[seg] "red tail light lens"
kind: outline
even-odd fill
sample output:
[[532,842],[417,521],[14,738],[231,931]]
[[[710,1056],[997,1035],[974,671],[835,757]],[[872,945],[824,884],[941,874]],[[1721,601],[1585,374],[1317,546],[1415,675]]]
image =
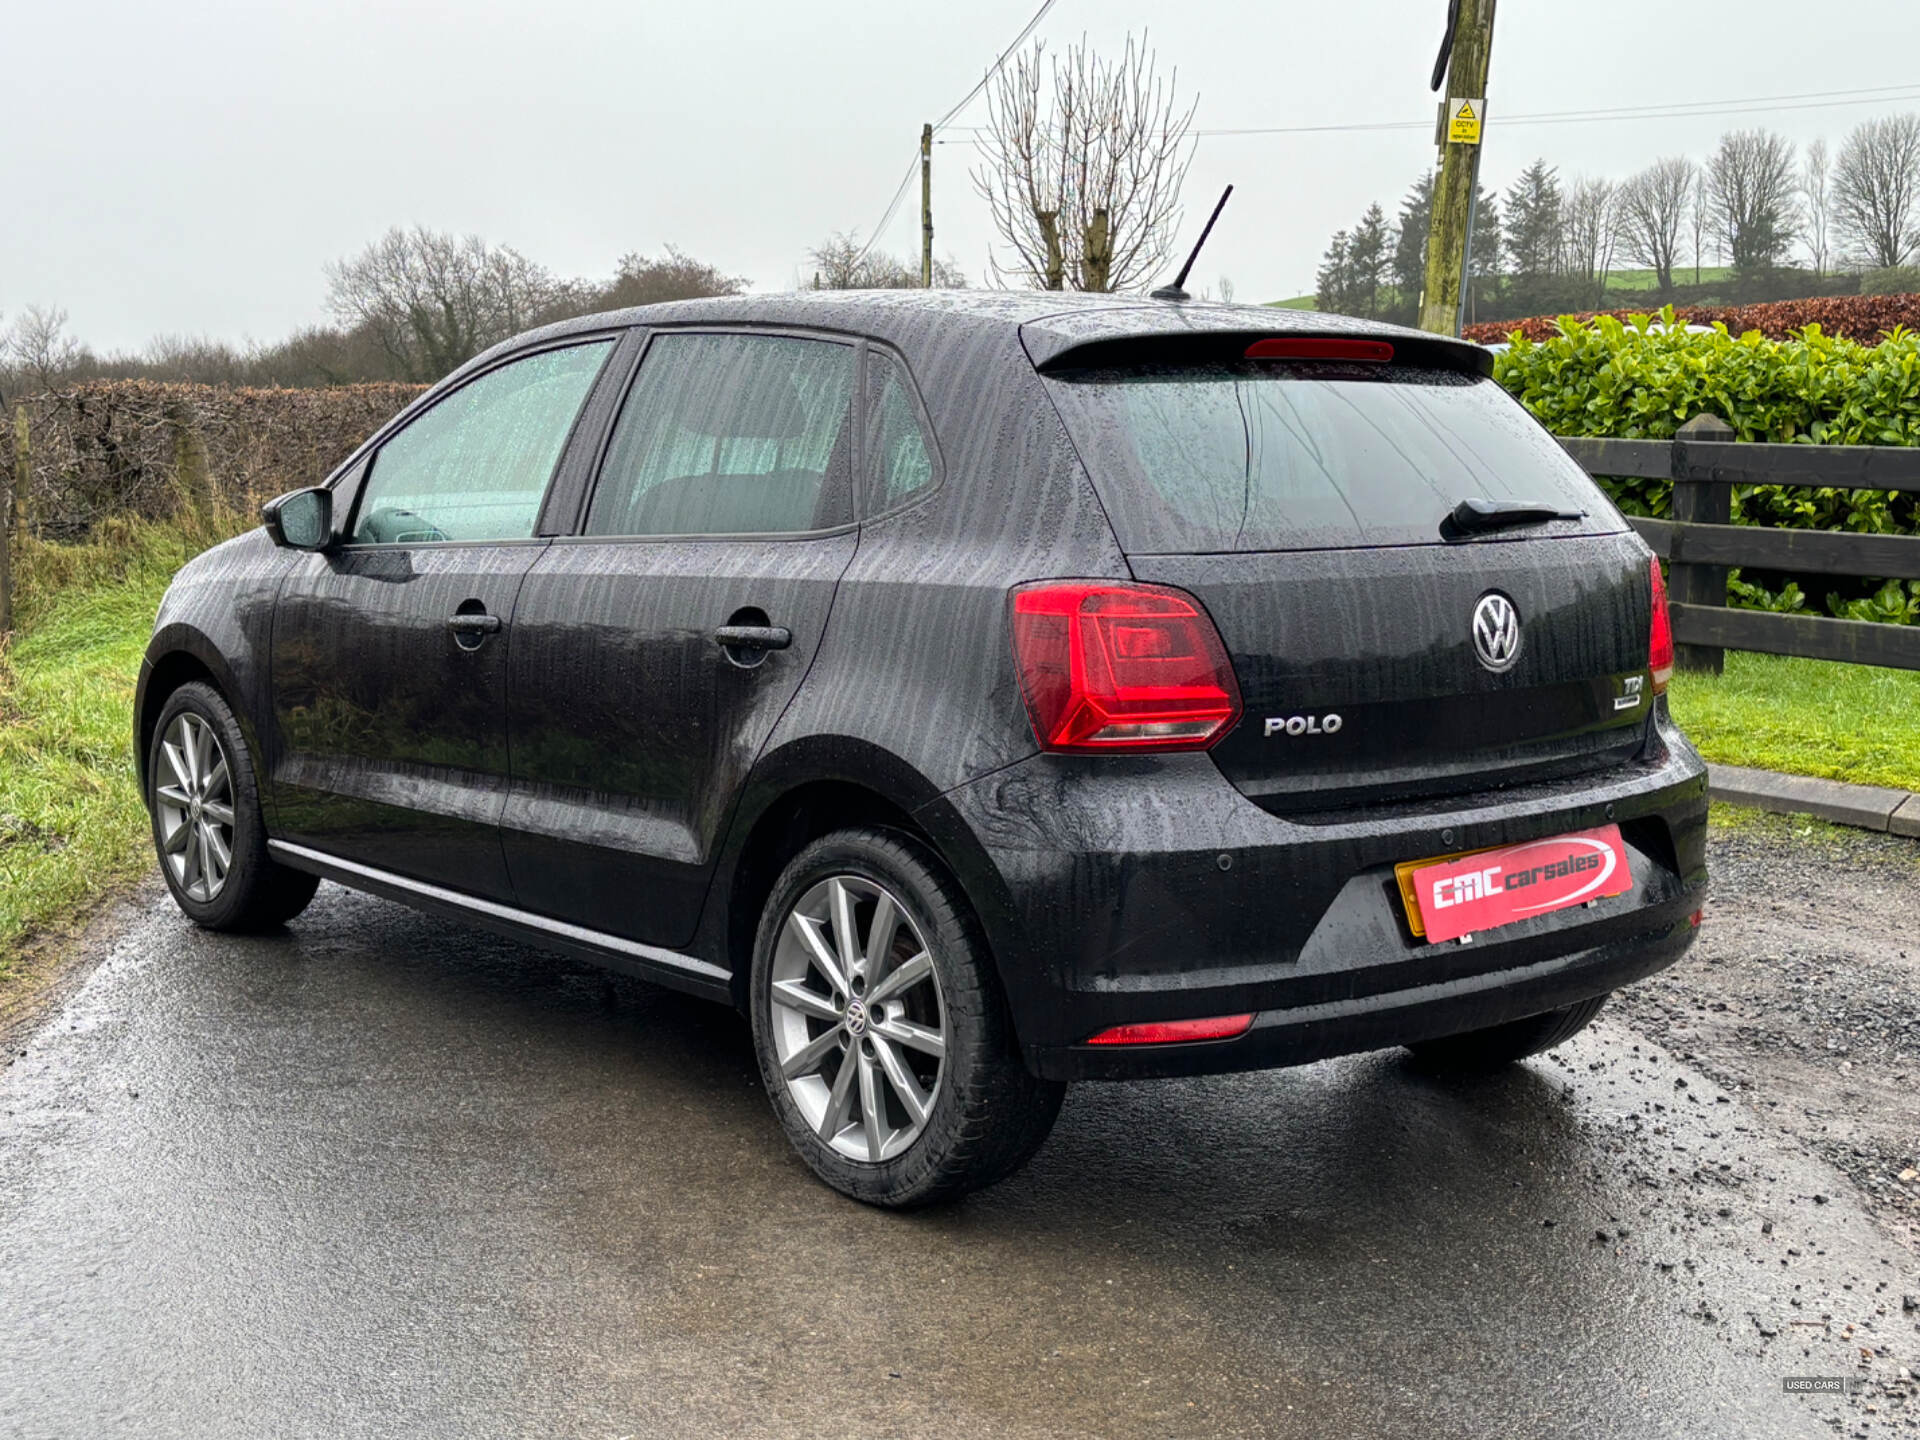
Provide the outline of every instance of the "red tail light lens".
[[1246,359],[1314,359],[1386,363],[1392,360],[1395,352],[1392,344],[1384,341],[1320,337],[1277,337],[1254,341],[1245,352]]
[[1652,672],[1654,694],[1660,694],[1667,690],[1674,666],[1674,647],[1667,591],[1659,559],[1650,560],[1653,609],[1650,639],[1649,666]]
[[1110,1028],[1091,1037],[1086,1043],[1097,1045],[1138,1045],[1175,1043],[1234,1038],[1248,1032],[1255,1016],[1249,1013],[1195,1020],[1141,1023]]
[[1206,748],[1232,728],[1242,711],[1230,660],[1209,615],[1190,594],[1167,587],[1101,582],[1045,582],[1021,587],[1013,594],[1013,646],[1028,710],[1041,748],[1052,751],[1189,750]]

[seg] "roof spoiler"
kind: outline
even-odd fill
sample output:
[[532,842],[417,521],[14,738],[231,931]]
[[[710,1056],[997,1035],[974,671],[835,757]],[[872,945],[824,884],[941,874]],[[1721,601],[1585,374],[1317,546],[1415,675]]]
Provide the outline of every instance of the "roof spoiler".
[[1392,365],[1492,376],[1494,355],[1482,346],[1447,337],[1419,334],[1387,327],[1377,331],[1288,331],[1283,329],[1180,331],[1126,335],[1049,347],[1028,329],[1027,344],[1037,370],[1044,374],[1094,368],[1115,368],[1145,365],[1171,366],[1234,363],[1247,359],[1249,350],[1261,341],[1320,341],[1340,339],[1384,341],[1392,347]]

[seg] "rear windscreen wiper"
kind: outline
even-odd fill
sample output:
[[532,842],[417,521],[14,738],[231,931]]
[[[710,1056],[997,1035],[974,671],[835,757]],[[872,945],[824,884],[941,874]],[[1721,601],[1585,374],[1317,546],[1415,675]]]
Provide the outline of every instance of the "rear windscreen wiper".
[[1587,512],[1564,510],[1551,505],[1533,502],[1495,501],[1477,497],[1462,500],[1446,518],[1454,530],[1469,534],[1560,520],[1578,520],[1586,518]]

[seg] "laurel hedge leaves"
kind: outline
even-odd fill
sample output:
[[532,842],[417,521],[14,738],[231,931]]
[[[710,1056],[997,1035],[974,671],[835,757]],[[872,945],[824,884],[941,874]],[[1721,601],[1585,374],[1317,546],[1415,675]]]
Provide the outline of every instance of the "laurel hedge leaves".
[[[1669,309],[1655,315],[1559,321],[1558,334],[1538,342],[1516,335],[1512,348],[1496,357],[1495,377],[1557,435],[1665,439],[1696,414],[1713,414],[1732,426],[1738,440],[1861,445],[1920,445],[1920,333],[1895,328],[1875,346],[1826,335],[1815,324],[1782,341],[1751,332],[1735,337],[1719,324],[1707,333],[1688,332]],[[1804,487],[1739,486],[1733,497],[1734,523],[1892,534],[1920,534],[1920,494]],[[1826,612],[1840,617],[1920,624],[1920,582],[1842,580],[1821,576],[1742,577],[1736,570],[1728,599],[1735,606],[1787,611],[1807,609],[1815,585]],[[1627,514],[1663,518],[1669,511],[1672,484],[1664,480],[1602,478],[1601,484]]]

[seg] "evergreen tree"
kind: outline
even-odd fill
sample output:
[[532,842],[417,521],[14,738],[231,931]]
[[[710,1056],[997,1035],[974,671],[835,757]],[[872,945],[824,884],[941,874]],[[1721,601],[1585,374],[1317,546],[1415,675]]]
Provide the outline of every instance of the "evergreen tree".
[[1350,301],[1349,313],[1369,318],[1380,318],[1385,298],[1383,291],[1389,272],[1391,235],[1381,206],[1376,202],[1370,206],[1352,233],[1347,253]]
[[1334,234],[1316,274],[1316,306],[1321,312],[1346,313],[1351,299],[1350,234],[1344,229]]
[[1523,171],[1506,193],[1504,237],[1509,271],[1517,278],[1542,277],[1559,273],[1562,267],[1562,243],[1563,231],[1562,194],[1556,171],[1542,157]]
[[1496,313],[1498,308],[1504,257],[1504,240],[1499,199],[1484,188],[1479,188],[1476,196],[1469,264],[1469,286],[1465,322],[1471,324],[1483,315]]
[[1398,219],[1397,236],[1391,267],[1391,277],[1396,292],[1386,318],[1410,325],[1417,320],[1419,300],[1424,288],[1427,244],[1430,227],[1434,177],[1428,171],[1416,181],[1403,200]]

